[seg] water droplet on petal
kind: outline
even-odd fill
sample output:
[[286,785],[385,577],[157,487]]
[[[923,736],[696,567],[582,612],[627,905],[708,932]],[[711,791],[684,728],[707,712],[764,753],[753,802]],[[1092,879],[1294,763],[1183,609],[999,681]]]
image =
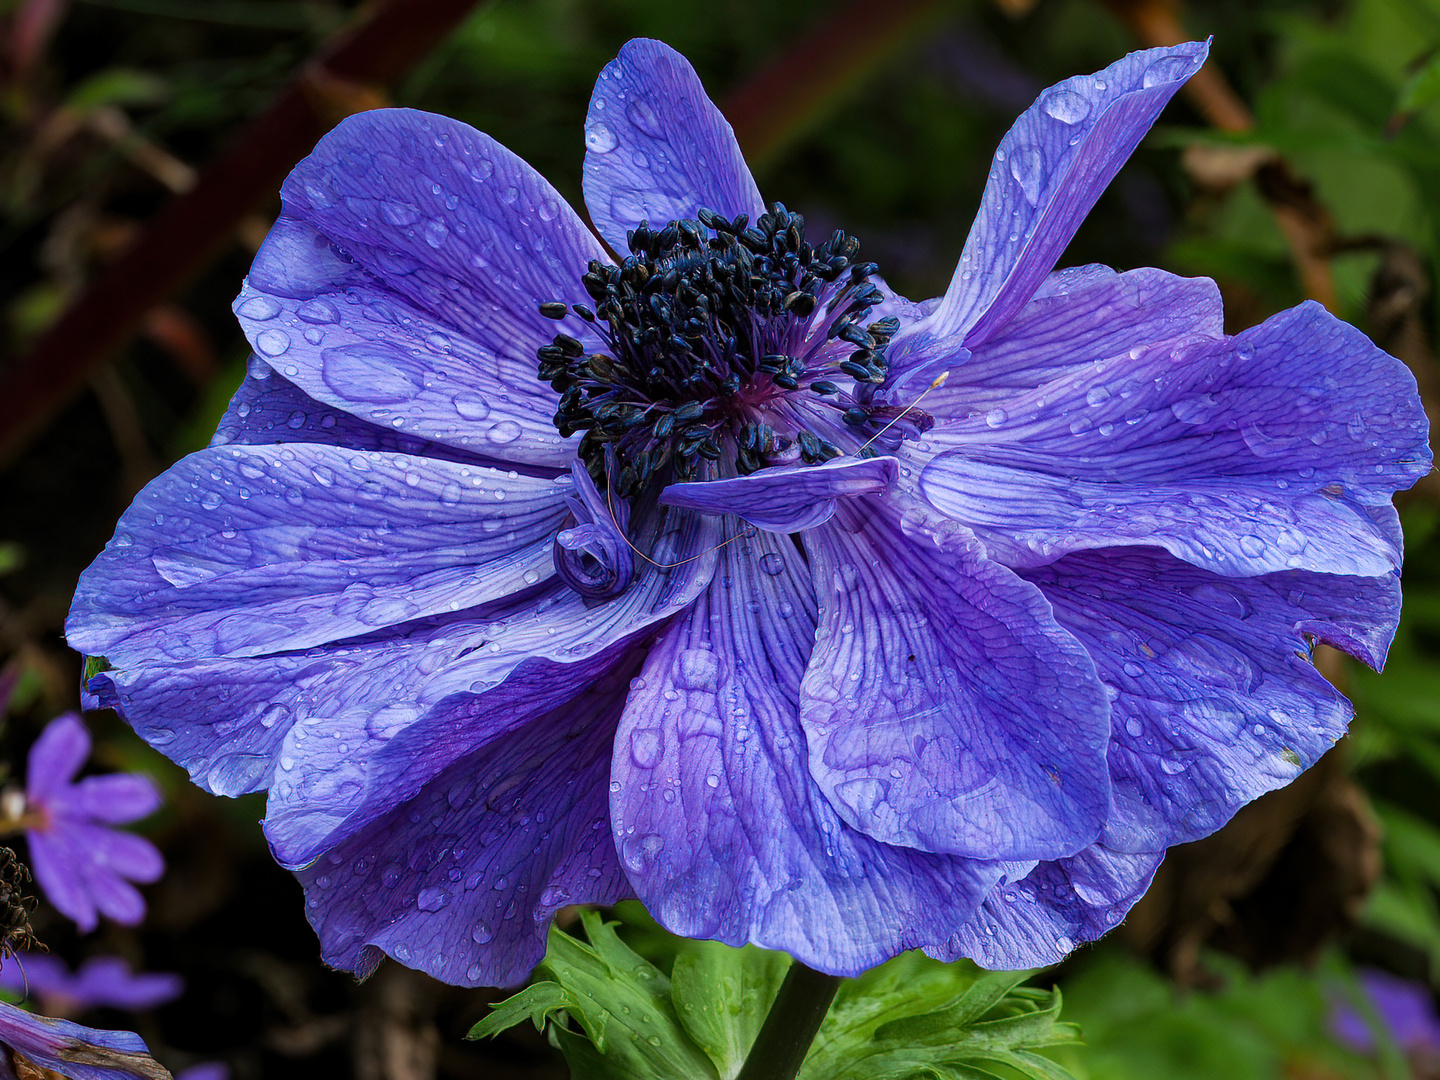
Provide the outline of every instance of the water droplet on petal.
[[585,126],[585,139],[587,147],[590,151],[597,153],[607,153],[613,150],[618,144],[618,138],[608,125],[600,121],[592,121]]
[[655,138],[663,138],[663,130],[658,116],[648,97],[641,95],[636,95],[627,102],[626,109],[627,116],[632,123],[645,134]]
[[985,419],[986,425],[991,428],[998,428],[1008,420],[1008,415],[1005,410],[996,408],[986,414]]
[[291,342],[289,335],[283,331],[276,329],[270,329],[259,334],[256,339],[256,347],[259,352],[268,357],[275,357],[283,354],[289,349]]
[[1090,104],[1083,96],[1072,91],[1056,90],[1045,96],[1041,106],[1048,115],[1066,124],[1075,124],[1085,119],[1090,113]]
[[760,569],[769,576],[777,576],[783,572],[785,565],[784,557],[774,552],[768,552],[761,557],[759,561]]
[[1173,56],[1159,60],[1147,69],[1142,80],[1142,86],[1147,89],[1164,84],[1172,83],[1187,77],[1195,67],[1191,59],[1177,56]]
[[517,422],[510,420],[506,420],[493,425],[486,433],[486,438],[494,445],[505,445],[513,442],[521,436],[523,430]]
[[269,320],[278,315],[281,309],[278,303],[266,296],[252,296],[237,307],[237,314],[244,317],[261,321]]
[[383,201],[380,209],[382,218],[391,225],[402,226],[411,225],[420,218],[420,211],[414,206],[410,204],[392,200]]
[[493,940],[494,934],[493,929],[485,922],[481,921],[476,924],[471,933],[472,940],[479,944],[487,944]]
[[434,887],[428,887],[420,891],[417,897],[417,907],[420,911],[429,912],[435,912],[444,908],[450,900],[450,894],[442,888]]
[[463,419],[471,421],[478,421],[486,419],[490,414],[491,408],[487,400],[479,393],[475,391],[461,391],[455,395],[452,401],[454,409]]
[[663,734],[659,728],[640,728],[633,733],[631,739],[631,758],[637,766],[644,769],[653,769],[659,762],[663,754],[664,744]]
[[1033,207],[1038,205],[1043,177],[1043,160],[1038,150],[1032,147],[1022,147],[1012,152],[1009,163],[1011,175],[1020,186],[1027,203]]
[[396,348],[378,343],[357,343],[324,350],[321,355],[323,380],[328,387],[342,398],[353,401],[383,404],[407,401],[423,388],[423,377],[412,357]]

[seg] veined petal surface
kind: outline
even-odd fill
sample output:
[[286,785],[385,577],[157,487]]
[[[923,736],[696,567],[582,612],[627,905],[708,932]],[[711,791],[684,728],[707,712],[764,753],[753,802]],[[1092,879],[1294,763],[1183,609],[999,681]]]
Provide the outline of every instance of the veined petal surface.
[[366,420],[503,460],[564,468],[574,452],[552,425],[556,396],[536,378],[536,349],[554,337],[555,324],[537,311],[543,302],[587,300],[579,280],[589,259],[608,257],[574,212],[542,177],[495,141],[451,119],[408,110],[373,110],[343,120],[292,173],[282,189],[284,212],[259,253],[234,310],[258,355],[310,397]]
[[661,635],[632,687],[615,742],[610,803],[615,839],[627,876],[655,916],[676,933],[781,949],[824,971],[854,975],[903,949],[918,947],[949,958],[948,940],[1003,874],[1000,864],[906,849],[878,841],[844,822],[807,769],[799,714],[800,688],[816,626],[815,602],[803,558],[789,538],[760,533],[727,545],[709,591]]
[[804,534],[820,612],[814,649],[801,690],[800,712],[812,774],[846,823],[885,843],[971,857],[1014,860],[1056,858],[1075,853],[1096,839],[1109,811],[1110,796],[1104,756],[1109,730],[1109,709],[1092,662],[1072,637],[1056,623],[1039,591],[987,557],[973,535],[934,514],[875,498],[844,503],[830,526]]
[[592,96],[585,126],[584,192],[586,204],[598,231],[618,254],[627,251],[626,233],[645,221],[658,228],[675,219],[693,219],[702,207],[731,218],[744,213],[752,223],[765,211],[760,194],[728,123],[706,94],[690,62],[668,46],[652,39],[635,39],[623,46],[618,56],[602,71]]
[[[1015,567],[1042,565],[1070,551],[1127,544],[1163,546],[1177,557],[1222,574],[1244,576],[1296,569],[1361,576],[1382,576],[1400,565],[1399,537],[1389,496],[1428,471],[1431,459],[1414,379],[1403,365],[1310,301],[1233,338],[1141,346],[1018,395],[1002,408],[939,424],[925,439],[939,454],[924,468],[919,487],[930,504],[976,531],[996,559]],[[1351,373],[1343,384],[1333,372]]]

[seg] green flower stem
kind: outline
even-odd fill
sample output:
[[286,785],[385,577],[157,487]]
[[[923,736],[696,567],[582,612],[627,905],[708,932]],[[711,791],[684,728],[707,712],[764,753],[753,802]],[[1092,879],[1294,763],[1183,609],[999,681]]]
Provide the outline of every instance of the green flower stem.
[[736,1080],[792,1080],[796,1077],[842,981],[841,977],[822,974],[796,961],[790,968],[776,998]]

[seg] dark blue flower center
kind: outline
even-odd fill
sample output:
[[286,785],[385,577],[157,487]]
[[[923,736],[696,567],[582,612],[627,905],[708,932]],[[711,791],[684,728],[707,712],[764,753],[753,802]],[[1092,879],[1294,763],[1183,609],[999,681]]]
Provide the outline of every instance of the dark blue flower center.
[[581,282],[596,306],[543,303],[541,313],[559,320],[573,313],[592,325],[605,348],[591,352],[576,338],[562,333],[538,350],[540,376],[561,395],[553,422],[564,437],[583,431],[577,455],[598,483],[627,498],[659,484],[752,472],[772,464],[820,462],[864,448],[866,434],[890,410],[874,403],[874,391],[886,378],[885,347],[900,325],[894,317],[864,322],[883,295],[872,281],[876,265],[858,261],[859,240],[839,230],[814,247],[806,241],[804,218],[777,203],[750,228],[744,215],[730,221],[707,209],[654,231],[644,222],[626,236],[631,254],[617,265],[592,260]]

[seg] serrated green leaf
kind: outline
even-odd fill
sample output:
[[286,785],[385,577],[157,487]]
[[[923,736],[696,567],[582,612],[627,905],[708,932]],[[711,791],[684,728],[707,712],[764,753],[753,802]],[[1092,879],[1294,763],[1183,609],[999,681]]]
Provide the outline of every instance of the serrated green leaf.
[[[607,923],[594,911],[581,911],[588,944],[552,926],[547,953],[536,972],[549,977],[499,1005],[494,1013],[471,1034],[492,1034],[527,1018],[545,1023],[570,1064],[573,1080],[632,1080],[636,1077],[718,1079],[715,1069],[678,1022],[672,1004],[670,979],[619,940],[614,923]],[[581,1029],[575,1032],[564,1020],[572,1021]]]
[[739,949],[709,941],[686,941],[676,956],[671,976],[673,1002],[678,1019],[688,1035],[708,1056],[723,1080],[729,1080],[737,1075],[774,1001],[791,961],[787,955],[750,946]]
[[466,1038],[475,1039],[492,1037],[529,1019],[539,1029],[543,1030],[545,1023],[558,1012],[574,1008],[576,1003],[571,995],[557,982],[543,981],[530,985],[520,993],[493,1006],[494,1011],[472,1027]]

